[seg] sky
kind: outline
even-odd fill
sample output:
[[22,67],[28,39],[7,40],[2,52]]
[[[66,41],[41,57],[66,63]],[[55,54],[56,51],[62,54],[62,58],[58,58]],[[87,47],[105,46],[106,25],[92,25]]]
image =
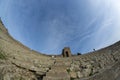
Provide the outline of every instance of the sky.
[[79,52],[84,54],[85,53],[93,51],[93,48],[97,50],[112,44],[120,40],[120,0],[0,0],[0,16],[6,28],[7,28],[9,32],[14,38],[30,48],[30,49],[38,51],[45,54],[61,54],[62,49],[65,47],[70,47],[73,54],[75,54]]

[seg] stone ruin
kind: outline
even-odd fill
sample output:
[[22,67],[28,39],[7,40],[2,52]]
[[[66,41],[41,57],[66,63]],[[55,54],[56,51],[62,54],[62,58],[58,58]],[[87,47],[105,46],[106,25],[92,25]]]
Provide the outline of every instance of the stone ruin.
[[62,51],[62,56],[65,57],[71,57],[71,51],[69,47],[65,47]]
[[[51,55],[47,55],[39,54],[39,53],[28,48],[24,48],[23,45],[11,37],[2,23],[0,22],[0,65],[0,80],[120,80],[120,41],[108,47],[85,54],[82,56],[76,56],[72,55],[69,47],[65,47],[61,55],[57,57],[52,56],[53,59],[51,59]],[[63,58],[60,56],[66,57],[68,58]],[[79,55],[82,53],[78,53]],[[4,55],[4,59],[3,57]]]

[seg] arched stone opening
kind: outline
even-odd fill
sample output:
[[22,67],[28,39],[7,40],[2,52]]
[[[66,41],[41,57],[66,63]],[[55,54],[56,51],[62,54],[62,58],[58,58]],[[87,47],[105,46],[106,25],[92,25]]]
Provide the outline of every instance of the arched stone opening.
[[62,56],[65,57],[70,57],[71,56],[71,52],[69,47],[65,47],[62,52]]
[[69,54],[67,50],[66,53],[66,57],[69,57]]

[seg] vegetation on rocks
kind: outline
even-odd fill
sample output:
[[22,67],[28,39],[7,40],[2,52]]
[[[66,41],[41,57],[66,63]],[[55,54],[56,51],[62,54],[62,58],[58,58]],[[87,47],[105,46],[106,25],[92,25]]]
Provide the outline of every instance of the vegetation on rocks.
[[2,30],[0,27],[0,32]]
[[67,69],[67,72],[70,73],[70,69]]
[[5,53],[1,50],[0,51],[0,59],[3,59],[1,60],[6,59],[6,57]]

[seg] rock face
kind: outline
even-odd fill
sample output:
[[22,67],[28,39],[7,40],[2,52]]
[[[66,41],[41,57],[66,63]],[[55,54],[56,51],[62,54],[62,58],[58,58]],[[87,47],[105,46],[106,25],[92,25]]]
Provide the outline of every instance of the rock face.
[[91,52],[83,55],[75,56],[71,56],[71,53],[69,48],[64,49],[63,52],[64,57],[57,56],[51,57],[52,55],[50,56],[44,55],[35,51],[31,50],[14,39],[10,36],[7,30],[2,23],[1,21],[0,23],[0,80],[120,80],[120,42],[118,42],[112,45],[97,51]]

